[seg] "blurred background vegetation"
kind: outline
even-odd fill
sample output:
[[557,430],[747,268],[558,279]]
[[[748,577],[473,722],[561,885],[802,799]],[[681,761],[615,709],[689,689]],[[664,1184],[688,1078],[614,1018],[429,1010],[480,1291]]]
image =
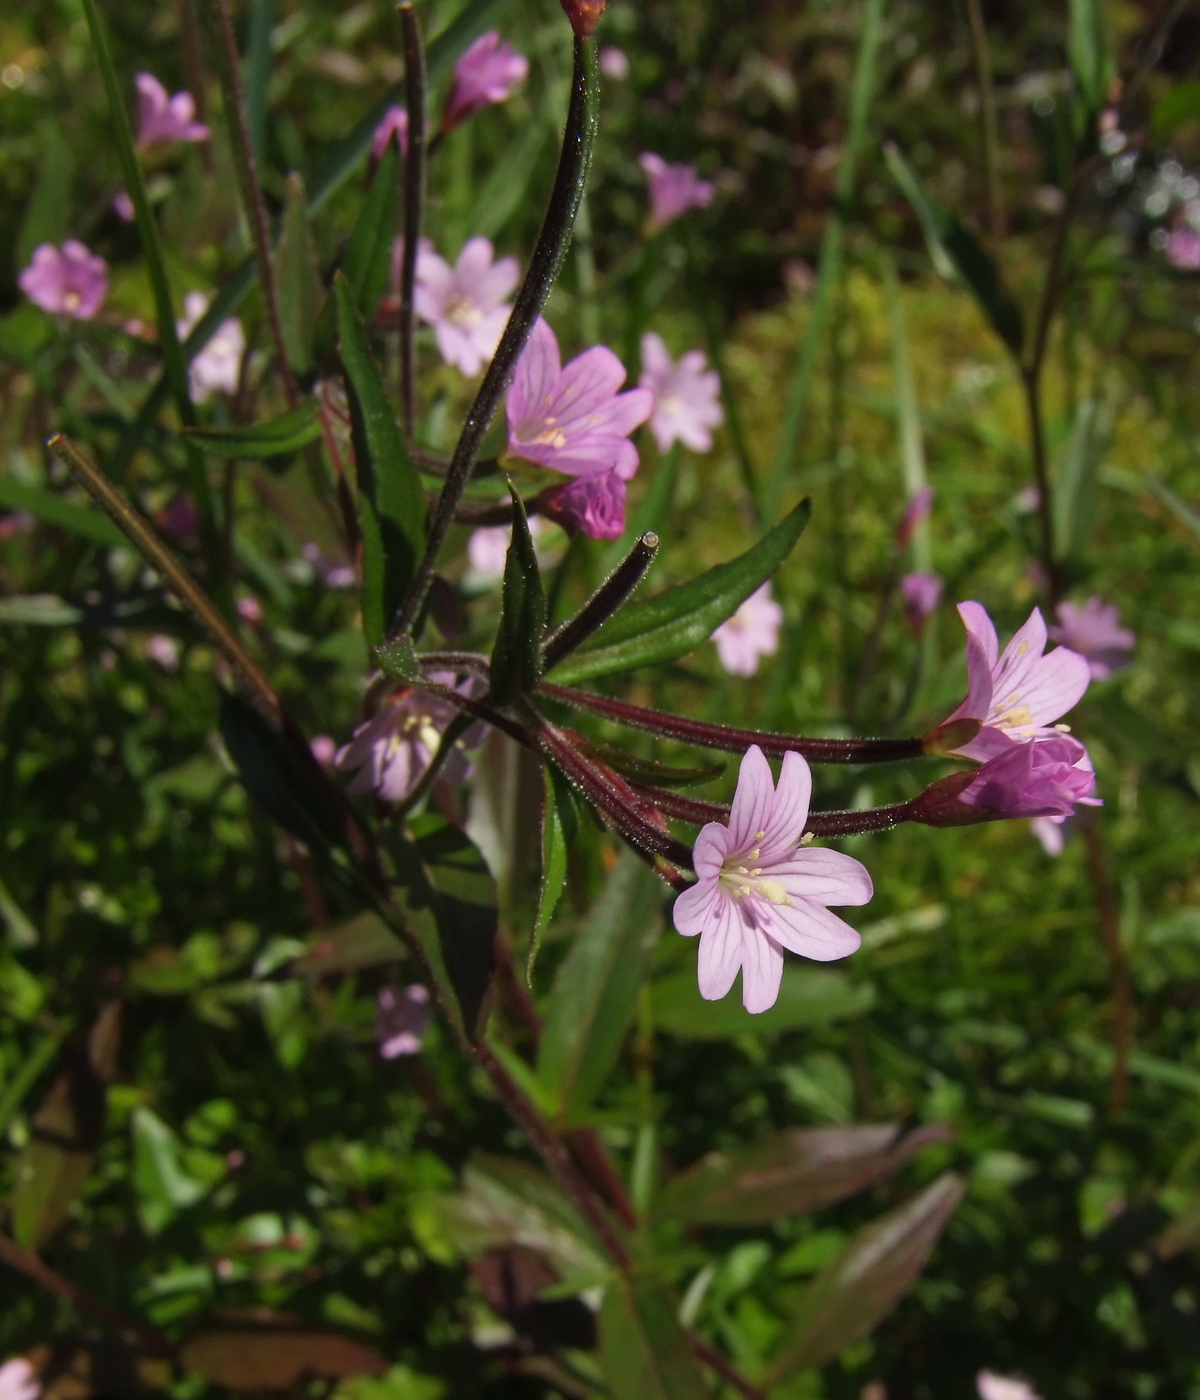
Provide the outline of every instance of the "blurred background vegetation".
[[[904,1169],[914,1188],[956,1164],[969,1189],[922,1278],[877,1332],[772,1395],[936,1400],[972,1395],[980,1367],[1027,1376],[1045,1400],[1200,1396],[1200,756],[1200,459],[1200,277],[1167,257],[1170,233],[1200,224],[1200,14],[1193,5],[1112,0],[1101,7],[1118,84],[1083,118],[1066,1],[969,0],[985,38],[990,99],[970,7],[889,1],[852,187],[838,191],[864,6],[849,0],[612,0],[600,38],[629,56],[628,77],[605,82],[600,142],[581,231],[549,313],[567,352],[606,342],[635,374],[644,329],[717,361],[736,412],[708,457],[683,455],[657,581],[679,579],[748,545],[784,433],[798,347],[811,347],[813,378],[780,499],[813,493],[814,522],[774,586],[788,618],[781,650],[753,681],[722,675],[711,647],[621,693],[715,721],[809,733],[921,732],[963,694],[962,631],[949,605],[915,639],[893,594],[904,559],[893,540],[919,460],[936,493],[928,547],[950,602],[978,598],[1010,633],[1042,597],[1027,411],[1015,362],[974,297],[931,251],[889,148],[992,257],[1031,327],[1057,267],[1041,393],[1064,586],[1114,601],[1139,640],[1129,669],[1093,688],[1074,721],[1099,770],[1098,844],[1073,836],[1054,860],[1020,822],[951,832],[911,828],[843,843],[872,870],[877,897],[857,918],[864,950],[838,968],[797,973],[795,996],[761,1025],[687,1000],[695,950],[664,931],[625,1052],[594,1121],[625,1172],[652,1122],[661,1173],[776,1127],[874,1121],[952,1124],[957,1134]],[[0,1171],[5,1229],[94,1298],[176,1339],[265,1309],[386,1358],[382,1379],[329,1362],[313,1392],[360,1400],[590,1394],[585,1323],[516,1317],[439,1208],[474,1150],[521,1152],[520,1139],[436,1022],[419,1057],[383,1062],[374,1051],[376,990],[411,976],[399,955],[344,938],[345,975],[321,975],[303,955],[362,912],[251,805],[218,740],[214,653],[129,552],[64,516],[11,525],[30,492],[64,485],[41,443],[61,425],[109,456],[156,370],[154,347],[121,327],[154,311],[137,233],[111,210],[122,179],[82,8],[75,0],[9,0],[0,24],[0,508],[0,891]],[[237,592],[263,608],[247,637],[309,732],[345,740],[358,720],[364,659],[353,594],[325,588],[301,547],[338,554],[323,500],[303,471],[252,464],[222,480],[238,503]],[[330,153],[403,76],[396,16],[388,1],[256,0],[239,7],[261,124],[263,182],[274,214],[295,171],[312,187]],[[493,0],[484,17],[532,61],[521,90],[448,136],[433,166],[429,234],[447,257],[477,232],[519,257],[532,247],[553,168],[570,70],[569,36],[556,0]],[[188,0],[105,5],[117,69],[201,94],[215,139],[147,160],[176,293],[218,290],[248,252],[217,87]],[[762,1228],[679,1233],[675,1279],[694,1323],[754,1377],[788,1330],[791,1301],[855,1228],[901,1197],[891,1182],[848,1204]],[[53,1395],[244,1393],[251,1383],[201,1365],[172,1382],[54,1289],[0,1266],[0,1355],[52,1355]],[[70,335],[21,298],[15,280],[37,244],[72,236],[104,255],[113,270],[104,319]],[[642,151],[693,162],[718,186],[713,205],[648,238]],[[535,982],[540,1000],[613,860],[599,834],[581,846]],[[176,498],[183,478],[179,443],[164,431],[131,462],[123,480],[153,514]],[[531,904],[528,842],[498,818],[504,927],[520,943]],[[821,805],[871,806],[912,793],[912,775],[838,770],[819,777]],[[445,448],[468,399],[463,379],[428,359],[424,439]],[[312,220],[322,266],[334,260],[362,204],[364,173],[356,169]],[[73,1154],[33,1130],[69,1110],[53,1097],[91,1035],[90,1069],[71,1078]],[[205,407],[213,426],[283,410],[268,386]],[[602,573],[607,547],[574,544],[559,611]],[[490,636],[496,593],[465,589],[464,636]],[[633,505],[666,466],[645,435]],[[420,17],[436,36],[465,6],[428,0]],[[240,311],[252,345],[266,340],[255,296]],[[146,651],[163,634],[180,644],[176,670]],[[566,1377],[540,1363],[563,1345],[578,1362]],[[496,1015],[520,1043],[519,1017],[502,998]]]

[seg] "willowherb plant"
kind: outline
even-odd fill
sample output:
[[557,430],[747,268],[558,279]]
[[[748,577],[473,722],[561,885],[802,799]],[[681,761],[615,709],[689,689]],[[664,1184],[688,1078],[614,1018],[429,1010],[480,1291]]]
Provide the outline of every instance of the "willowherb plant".
[[[494,32],[464,48],[437,128],[430,126],[425,48],[414,3],[401,0],[407,82],[404,107],[390,105],[360,132],[373,163],[360,217],[333,270],[315,267],[303,188],[291,187],[277,237],[270,231],[225,0],[211,3],[236,163],[255,249],[237,288],[259,283],[283,415],[230,428],[197,426],[196,406],[247,384],[236,288],[210,302],[192,293],[179,321],[138,156],[151,146],[207,139],[191,99],[139,74],[140,123],[134,137],[95,1],[85,0],[158,309],[162,378],[138,415],[142,432],[174,396],[204,571],[196,578],[119,484],[133,437],[101,468],[65,434],[50,444],[211,639],[229,667],[222,722],[225,745],[252,796],[325,872],[401,935],[424,980],[378,997],[379,1052],[389,1058],[418,1052],[430,1018],[429,988],[445,1023],[542,1160],[479,1158],[446,1210],[465,1252],[507,1263],[532,1251],[560,1295],[599,1301],[599,1363],[563,1357],[591,1350],[591,1311],[575,1343],[531,1339],[576,1386],[624,1400],[705,1395],[711,1375],[744,1396],[764,1395],[868,1333],[918,1273],[962,1193],[950,1172],[853,1237],[816,1277],[764,1374],[750,1379],[692,1326],[700,1295],[680,1310],[673,1293],[684,1226],[757,1225],[841,1200],[890,1174],[944,1132],[876,1124],[784,1132],[732,1154],[711,1154],[657,1186],[653,1127],[639,1138],[642,1163],[627,1181],[613,1161],[591,1113],[635,1013],[640,979],[664,899],[679,934],[697,939],[698,991],[706,1001],[728,996],[739,974],[746,1013],[768,1013],[779,999],[787,954],[823,962],[853,955],[860,935],[831,909],[868,903],[873,881],[858,858],[814,843],[916,823],[939,828],[1020,817],[1061,822],[1097,798],[1088,752],[1059,722],[1132,641],[1102,610],[1060,613],[1062,647],[1047,652],[1047,629],[1037,608],[1004,650],[983,607],[964,601],[968,695],[929,733],[905,738],[808,737],[735,728],[594,690],[594,682],[676,662],[712,637],[728,672],[750,676],[775,648],[783,615],[769,587],[804,533],[811,502],[794,503],[747,552],[644,599],[635,596],[659,554],[662,521],[640,518],[633,542],[588,599],[557,624],[533,527],[540,515],[576,538],[617,541],[627,534],[627,486],[641,465],[633,433],[647,422],[663,452],[706,451],[723,416],[718,376],[699,351],[675,361],[656,332],[643,339],[644,374],[633,388],[615,352],[596,344],[565,363],[545,311],[575,228],[597,134],[599,0],[562,0],[574,34],[570,102],[553,190],[523,275],[482,236],[469,237],[452,267],[426,238],[426,173],[443,136],[525,80],[528,62]],[[306,733],[246,639],[262,612],[234,595],[227,543],[237,532],[232,492],[219,502],[207,482],[205,457],[283,459],[302,451],[319,465],[353,565],[369,662],[361,724],[339,742]],[[518,747],[540,773],[541,805],[517,810],[518,839],[541,854],[537,901],[503,936],[460,799],[474,751],[495,735]],[[514,961],[523,954],[530,974],[589,814],[628,848],[539,1012]],[[455,594],[444,567],[461,524],[509,533],[490,648],[456,649]],[[102,311],[105,264],[71,241],[38,248],[20,285],[51,315],[84,323]],[[875,809],[813,810],[811,765],[929,764],[930,781],[910,800]],[[448,458],[426,445],[417,322],[431,326],[442,361],[479,383]],[[588,733],[593,721],[740,758],[729,805],[685,795],[715,770],[674,768]],[[715,190],[691,169],[645,153],[653,232],[708,204]],[[901,587],[914,633],[937,607],[942,582],[926,569],[906,574]],[[517,1005],[524,1032],[508,1039],[488,1020],[497,995]],[[915,493],[897,537],[906,546],[930,508],[928,493]],[[507,431],[498,459],[480,462],[499,414]],[[158,1340],[173,1359],[188,1364],[175,1339]],[[394,343],[397,383],[380,368]]]

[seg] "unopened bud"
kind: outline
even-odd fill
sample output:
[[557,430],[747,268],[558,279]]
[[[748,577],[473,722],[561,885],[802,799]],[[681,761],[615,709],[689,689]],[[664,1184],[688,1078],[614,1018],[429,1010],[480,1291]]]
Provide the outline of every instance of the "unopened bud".
[[606,6],[607,0],[561,0],[562,6],[570,22],[575,36],[585,38],[593,36],[597,28],[602,14]]

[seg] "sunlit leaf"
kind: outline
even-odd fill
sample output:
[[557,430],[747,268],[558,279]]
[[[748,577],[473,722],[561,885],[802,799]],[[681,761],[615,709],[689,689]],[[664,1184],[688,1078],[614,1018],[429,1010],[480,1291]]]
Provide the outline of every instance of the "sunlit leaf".
[[70,626],[80,621],[83,616],[82,611],[58,596],[51,594],[35,594],[31,595],[0,598],[0,624],[18,624],[53,627]]
[[1114,62],[1108,37],[1102,0],[1069,0],[1068,52],[1077,87],[1089,113],[1096,113],[1107,99],[1109,86],[1114,75]]
[[387,926],[376,912],[368,910],[347,921],[313,935],[308,950],[292,964],[294,971],[303,976],[314,977],[339,974],[403,960],[407,954],[404,944]]
[[542,641],[546,619],[546,601],[539,568],[522,501],[516,490],[510,487],[514,511],[513,527],[504,570],[500,618],[491,660],[490,685],[492,698],[498,705],[507,705],[518,696],[532,691],[540,678]]
[[133,1180],[138,1193],[138,1215],[144,1229],[151,1235],[159,1233],[179,1211],[193,1205],[206,1194],[209,1186],[187,1174],[181,1161],[181,1144],[176,1134],[149,1108],[140,1105],[133,1113],[134,1167]]
[[225,429],[195,429],[188,432],[187,437],[200,443],[209,454],[220,458],[234,460],[268,459],[293,453],[321,437],[321,431],[319,403],[314,399],[309,399],[293,410],[273,420]]

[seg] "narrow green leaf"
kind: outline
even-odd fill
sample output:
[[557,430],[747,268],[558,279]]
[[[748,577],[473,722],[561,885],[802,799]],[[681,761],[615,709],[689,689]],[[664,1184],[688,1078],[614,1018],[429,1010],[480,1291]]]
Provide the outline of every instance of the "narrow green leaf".
[[0,625],[70,626],[80,621],[83,616],[82,611],[56,595],[50,593],[0,598]]
[[804,1027],[827,1024],[864,1012],[873,1005],[875,997],[873,985],[852,983],[843,972],[788,960],[784,970],[779,998],[768,1011],[753,1016],[746,1012],[736,991],[719,1001],[706,1001],[700,997],[694,966],[652,984],[652,1001],[655,1025],[662,1030],[687,1039],[721,1039],[741,1034],[770,1035]]
[[1099,470],[1111,439],[1111,413],[1094,399],[1084,399],[1079,402],[1071,433],[1057,476],[1053,498],[1055,549],[1057,555],[1064,559],[1082,552],[1086,547],[1091,530],[1097,498]]
[[287,193],[282,220],[282,229],[274,257],[274,271],[278,292],[281,328],[288,361],[298,376],[306,376],[313,367],[315,350],[314,341],[323,292],[317,254],[309,223],[306,195],[302,178],[294,172],[288,175]]
[[340,272],[335,279],[339,346],[346,377],[359,486],[360,518],[363,543],[363,618],[368,643],[376,647],[384,641],[392,617],[410,583],[424,546],[425,500],[417,474],[409,458],[404,439],[388,406],[380,374],[372,355],[349,281]]
[[621,1277],[612,1280],[606,1288],[599,1318],[601,1363],[613,1400],[700,1400],[712,1394],[678,1319],[676,1306],[660,1282],[646,1277]]
[[47,488],[22,482],[0,474],[0,508],[25,512],[44,522],[108,547],[122,546],[127,543],[124,535],[105,515],[89,505],[78,504]]
[[764,581],[771,578],[790,554],[808,522],[812,503],[806,497],[750,550],[684,584],[678,585],[648,600],[629,604],[598,631],[596,646],[570,655],[552,672],[556,683],[564,684],[673,660],[698,648]]
[[267,422],[224,429],[190,429],[186,436],[202,445],[205,451],[216,457],[231,460],[248,460],[267,459],[296,452],[321,437],[320,406],[316,399],[309,399],[293,410]]
[[548,766],[543,769],[544,790],[541,829],[541,873],[538,903],[527,960],[526,975],[531,986],[535,963],[545,931],[549,925],[565,886],[569,847],[568,826],[574,826],[574,811],[572,795],[557,770]]
[[5,882],[0,878],[0,919],[6,927],[13,948],[26,948],[35,946],[40,941],[37,928],[17,902]]
[[883,150],[892,174],[920,221],[935,265],[943,275],[952,275],[971,293],[990,324],[1013,354],[1019,357],[1023,346],[1024,333],[1020,307],[1004,285],[996,264],[978,241],[951,213],[935,203],[927,194],[915,172],[894,144],[887,144]]
[[0,1133],[6,1133],[11,1120],[20,1109],[28,1093],[56,1056],[64,1040],[74,1027],[74,1022],[67,1018],[54,1030],[43,1035],[0,1093]]
[[389,284],[396,228],[398,195],[397,172],[398,155],[395,143],[391,141],[380,161],[358,219],[351,234],[341,266],[341,271],[349,284],[358,312],[369,325]]
[[868,1335],[906,1292],[925,1263],[965,1190],[965,1183],[955,1174],[945,1173],[914,1198],[855,1233],[837,1257],[819,1273],[800,1298],[794,1320],[784,1335],[794,1338],[771,1366],[769,1385],[795,1373],[818,1368],[857,1341]]
[[1069,25],[1068,52],[1077,87],[1089,116],[1098,112],[1106,100],[1115,69],[1107,32],[1101,0],[1069,0]]
[[711,1153],[670,1182],[658,1197],[655,1213],[658,1217],[710,1224],[745,1225],[769,1224],[793,1214],[811,1212],[852,1196],[893,1173],[925,1147],[952,1137],[952,1130],[937,1125],[906,1132],[896,1124],[850,1124],[842,1126],[796,1129],[774,1133],[741,1150]]
[[310,937],[308,949],[293,962],[293,971],[303,977],[313,978],[344,973],[404,960],[408,954],[405,945],[373,910],[367,910],[332,928],[319,930]]
[[488,177],[483,183],[473,203],[471,232],[494,241],[521,205],[551,131],[547,121],[535,120],[528,123],[522,136],[513,144],[506,158],[496,163]]
[[73,204],[71,190],[74,174],[74,157],[71,147],[54,123],[47,121],[40,133],[41,161],[36,182],[22,218],[15,251],[17,265],[22,267],[28,264],[36,247],[43,243],[60,244],[68,234],[70,214]]
[[509,485],[514,511],[513,527],[504,570],[500,619],[491,659],[490,684],[492,698],[499,705],[509,704],[518,696],[532,691],[540,678],[542,641],[546,622],[546,600],[539,567],[522,500],[514,488]]
[[276,20],[277,0],[251,0],[244,65],[244,86],[250,143],[256,162],[262,163],[264,152],[268,98],[272,61],[272,45],[271,36]]
[[653,870],[630,851],[623,851],[600,899],[559,970],[554,985],[538,1054],[538,1076],[555,1093],[566,1117],[585,1111],[601,1088],[617,1058],[636,1006],[638,992],[648,968],[661,923],[661,886]]

